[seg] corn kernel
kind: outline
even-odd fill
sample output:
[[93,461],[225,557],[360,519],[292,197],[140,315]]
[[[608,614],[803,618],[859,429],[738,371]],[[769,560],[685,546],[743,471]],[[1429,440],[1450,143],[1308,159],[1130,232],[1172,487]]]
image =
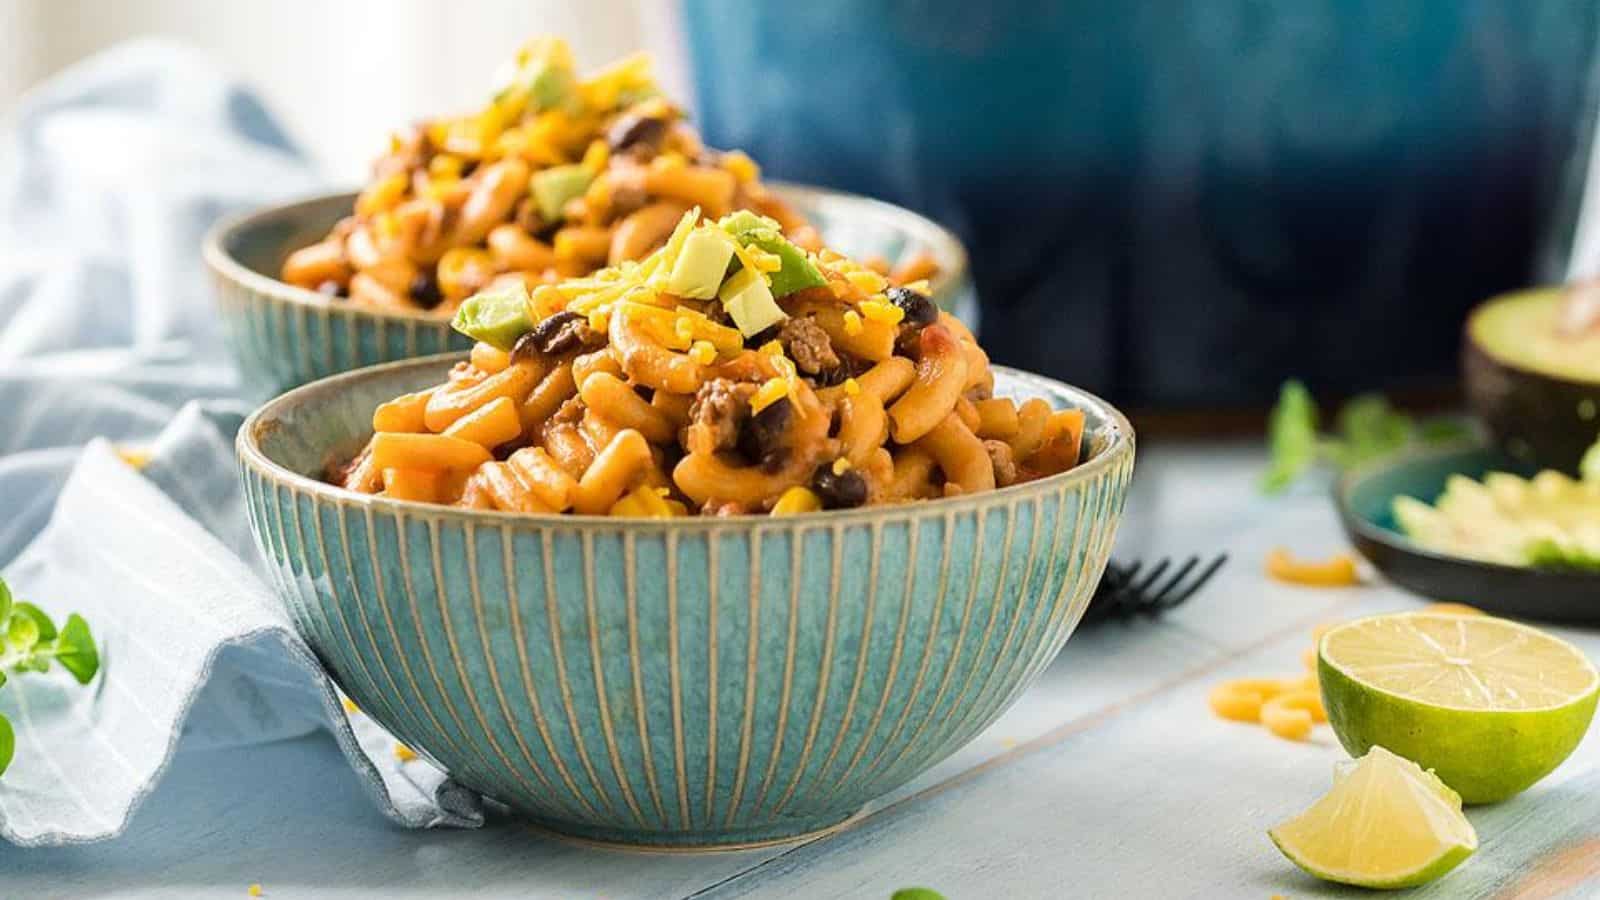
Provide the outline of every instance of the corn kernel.
[[787,489],[779,498],[771,510],[772,515],[785,515],[818,511],[822,509],[822,503],[817,494],[804,486],[794,486]]
[[845,273],[845,278],[854,286],[870,294],[875,294],[883,291],[888,285],[887,280],[881,275],[868,269],[860,269]]
[[759,347],[759,352],[765,355],[776,357],[782,357],[784,354],[784,349],[781,343],[777,340],[771,340]]
[[884,322],[891,325],[897,325],[904,319],[905,311],[899,307],[882,299],[875,298],[860,303],[859,308],[862,315],[869,320]]
[[861,392],[861,387],[859,383],[853,376],[846,379],[843,385],[846,395],[851,396],[858,396]]
[[263,887],[258,883],[253,883],[248,886],[247,891],[248,896],[255,898],[263,897]]
[[843,326],[845,334],[851,336],[855,336],[860,335],[864,328],[861,316],[854,310],[847,310],[843,315]]
[[695,336],[695,330],[694,323],[687,315],[680,315],[676,320],[674,324],[675,333],[678,339],[686,345],[693,341]]
[[584,169],[593,174],[597,174],[605,169],[609,161],[609,149],[605,141],[597,139],[591,142],[582,157],[581,164]]
[[743,183],[755,182],[759,177],[760,167],[744,151],[734,150],[724,154],[721,159],[721,166],[734,175],[737,180]]
[[770,405],[787,396],[790,388],[786,380],[779,378],[772,378],[763,384],[752,398],[751,403],[752,412],[759,413]]
[[428,164],[428,172],[430,177],[436,179],[454,179],[459,177],[463,167],[463,161],[460,157],[449,154],[440,154],[433,157]]
[[699,365],[710,365],[716,360],[716,348],[709,341],[697,340],[691,345],[688,356]]
[[623,496],[610,508],[609,515],[642,518],[672,518],[676,513],[663,494],[647,486],[641,485]]
[[852,468],[849,458],[839,457],[832,463],[831,470],[835,476],[841,476]]

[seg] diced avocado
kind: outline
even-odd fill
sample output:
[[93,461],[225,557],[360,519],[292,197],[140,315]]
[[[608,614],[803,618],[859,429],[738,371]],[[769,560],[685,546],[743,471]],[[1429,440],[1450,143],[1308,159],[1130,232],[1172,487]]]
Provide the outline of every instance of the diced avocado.
[[457,310],[451,326],[464,335],[491,345],[501,350],[509,351],[519,337],[533,329],[534,325],[528,313],[528,294],[525,287],[518,285],[504,289],[481,292],[466,299]]
[[570,48],[561,39],[548,38],[535,41],[526,48],[525,56],[513,70],[500,97],[515,92],[526,96],[528,111],[536,112],[567,104],[576,99],[576,71]]
[[707,228],[700,228],[690,233],[681,247],[667,284],[667,292],[681,297],[695,299],[709,299],[716,296],[734,252],[733,242],[725,235]]
[[580,164],[570,164],[544,169],[535,173],[531,180],[531,191],[539,207],[541,217],[547,222],[558,222],[563,218],[562,210],[568,201],[583,194],[589,186],[593,177],[592,173]]
[[744,337],[750,337],[787,318],[787,314],[776,303],[765,278],[761,273],[748,269],[743,269],[730,276],[721,286],[718,295],[725,310]]
[[718,223],[719,227],[731,234],[744,246],[753,246],[778,256],[782,264],[778,271],[771,273],[771,293],[778,298],[803,289],[826,284],[826,279],[802,249],[784,237],[778,222],[746,210],[742,210],[723,217]]
[[1406,496],[1396,496],[1390,505],[1398,528],[1424,548],[1455,556],[1515,566],[1566,569],[1592,569],[1600,564],[1600,529],[1592,524],[1600,521],[1600,496],[1589,486],[1554,470],[1543,470],[1530,479],[1503,472],[1486,472],[1480,482],[1459,473],[1448,477],[1443,492],[1432,505]]

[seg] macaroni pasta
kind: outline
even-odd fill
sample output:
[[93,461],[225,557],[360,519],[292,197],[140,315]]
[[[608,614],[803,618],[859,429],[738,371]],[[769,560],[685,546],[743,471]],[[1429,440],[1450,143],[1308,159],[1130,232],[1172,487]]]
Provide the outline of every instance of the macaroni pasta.
[[[742,213],[708,222],[693,208],[678,219],[663,246],[643,259],[529,290],[521,285],[476,295],[460,306],[454,325],[480,342],[443,384],[382,403],[373,413],[374,436],[361,454],[329,475],[348,489],[403,499],[517,512],[668,517],[690,515],[781,514],[910,501],[985,491],[1071,469],[1078,464],[1085,420],[1082,411],[994,397],[987,358],[961,323],[936,308],[918,286],[894,286],[883,275],[825,249],[808,253],[780,236],[779,223]],[[886,329],[887,343],[833,339],[857,321]]]

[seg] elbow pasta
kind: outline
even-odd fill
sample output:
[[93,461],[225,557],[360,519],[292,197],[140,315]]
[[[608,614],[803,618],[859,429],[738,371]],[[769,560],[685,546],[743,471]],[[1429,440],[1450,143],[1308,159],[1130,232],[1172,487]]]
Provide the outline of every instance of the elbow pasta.
[[[757,166],[745,153],[707,150],[678,108],[660,93],[646,56],[629,57],[580,80],[569,47],[558,39],[542,38],[525,45],[512,62],[510,77],[485,107],[467,115],[429,119],[394,135],[351,211],[322,240],[291,253],[281,266],[281,279],[293,285],[368,306],[449,316],[465,298],[489,286],[516,283],[532,286],[591,273],[604,266],[643,258],[662,244],[686,211],[697,206],[712,218],[743,208],[772,217],[804,244],[817,244],[814,228],[761,183]],[[934,277],[939,269],[930,256],[918,253],[888,275],[897,285]],[[885,330],[875,327],[854,340],[883,349]]]
[[[778,321],[750,333],[715,299],[697,300],[665,291],[689,234],[712,228],[691,208],[659,249],[644,259],[536,288],[495,294],[519,323],[508,345],[480,342],[442,384],[381,403],[372,416],[375,435],[361,454],[329,475],[348,489],[400,499],[523,513],[672,517],[686,515],[787,514],[978,493],[1064,471],[1079,464],[1085,425],[1083,411],[993,396],[988,360],[967,329],[920,294],[826,249],[805,253],[816,280],[773,301]],[[831,324],[856,319],[889,329],[885,347],[833,340]],[[465,331],[483,301],[476,300],[456,323]]]

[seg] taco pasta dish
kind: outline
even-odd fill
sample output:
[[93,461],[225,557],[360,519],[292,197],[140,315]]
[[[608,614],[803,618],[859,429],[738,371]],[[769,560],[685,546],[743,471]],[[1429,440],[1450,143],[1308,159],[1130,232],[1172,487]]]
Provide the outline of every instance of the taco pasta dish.
[[1081,410],[1053,410],[1044,400],[995,398],[989,360],[966,327],[928,299],[925,282],[896,286],[880,273],[826,249],[809,252],[783,235],[781,222],[744,210],[710,220],[694,207],[678,217],[663,246],[644,258],[552,284],[508,283],[474,295],[460,304],[452,325],[478,343],[442,384],[384,402],[373,414],[374,437],[355,458],[333,468],[328,479],[351,490],[402,499],[512,512],[663,517],[694,515],[783,514],[904,502],[985,491],[1071,469],[1078,461],[1085,419]]
[[[799,215],[760,183],[758,166],[744,153],[707,149],[680,109],[660,93],[645,55],[626,58],[585,79],[578,76],[569,47],[559,39],[539,39],[524,47],[500,79],[500,87],[486,107],[469,115],[428,120],[395,134],[351,212],[322,239],[287,256],[280,277],[290,284],[370,307],[451,315],[463,300],[482,289],[519,285],[529,288],[643,257],[660,246],[691,206],[713,218],[748,209],[773,219],[799,246],[819,248],[818,236]],[[907,259],[895,276],[903,282],[931,276],[936,269],[930,257]]]

